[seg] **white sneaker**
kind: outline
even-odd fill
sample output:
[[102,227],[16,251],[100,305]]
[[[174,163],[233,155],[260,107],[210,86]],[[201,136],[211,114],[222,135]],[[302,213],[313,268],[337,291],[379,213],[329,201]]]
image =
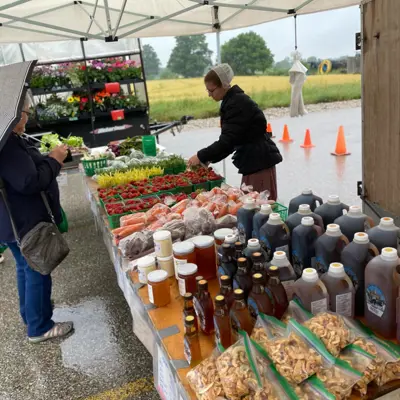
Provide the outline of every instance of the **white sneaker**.
[[3,263],[5,259],[4,258],[4,257],[1,253],[0,258],[0,263]]

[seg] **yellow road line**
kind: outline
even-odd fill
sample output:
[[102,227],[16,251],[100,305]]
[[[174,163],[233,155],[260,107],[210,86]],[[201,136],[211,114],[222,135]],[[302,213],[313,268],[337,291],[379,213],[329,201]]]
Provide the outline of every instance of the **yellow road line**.
[[118,388],[112,389],[89,397],[84,400],[127,400],[133,398],[133,396],[142,394],[150,392],[154,389],[154,385],[153,378],[142,378],[135,381],[127,384]]

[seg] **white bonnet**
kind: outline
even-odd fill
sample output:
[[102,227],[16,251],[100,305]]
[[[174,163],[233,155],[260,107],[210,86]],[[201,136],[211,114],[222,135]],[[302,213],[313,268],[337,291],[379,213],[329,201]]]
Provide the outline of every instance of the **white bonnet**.
[[234,73],[232,69],[229,64],[225,63],[224,64],[220,64],[213,67],[212,69],[218,76],[221,81],[222,85],[225,89],[229,87],[234,76]]

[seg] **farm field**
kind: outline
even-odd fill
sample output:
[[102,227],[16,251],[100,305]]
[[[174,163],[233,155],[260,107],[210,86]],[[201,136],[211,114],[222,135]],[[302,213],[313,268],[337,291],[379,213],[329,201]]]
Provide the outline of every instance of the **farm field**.
[[[147,85],[149,94],[151,118],[160,121],[165,121],[177,119],[184,115],[192,115],[196,118],[206,118],[218,116],[218,104],[208,98],[202,78],[193,78],[191,79],[159,80],[148,81]],[[303,89],[303,93],[306,104],[310,104],[357,99],[361,97],[361,75],[332,74],[330,75],[314,75],[308,77]],[[238,85],[247,93],[264,109],[272,107],[284,107],[289,105],[291,89],[288,76],[252,76],[250,77],[235,77],[233,83]]]

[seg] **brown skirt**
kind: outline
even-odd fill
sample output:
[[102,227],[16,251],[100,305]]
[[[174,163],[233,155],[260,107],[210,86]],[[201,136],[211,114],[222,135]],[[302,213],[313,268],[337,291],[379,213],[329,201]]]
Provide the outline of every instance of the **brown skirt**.
[[273,168],[263,170],[253,174],[245,176],[244,175],[241,182],[252,186],[254,191],[261,192],[267,190],[270,192],[269,200],[277,200],[277,184],[276,167],[271,167]]

